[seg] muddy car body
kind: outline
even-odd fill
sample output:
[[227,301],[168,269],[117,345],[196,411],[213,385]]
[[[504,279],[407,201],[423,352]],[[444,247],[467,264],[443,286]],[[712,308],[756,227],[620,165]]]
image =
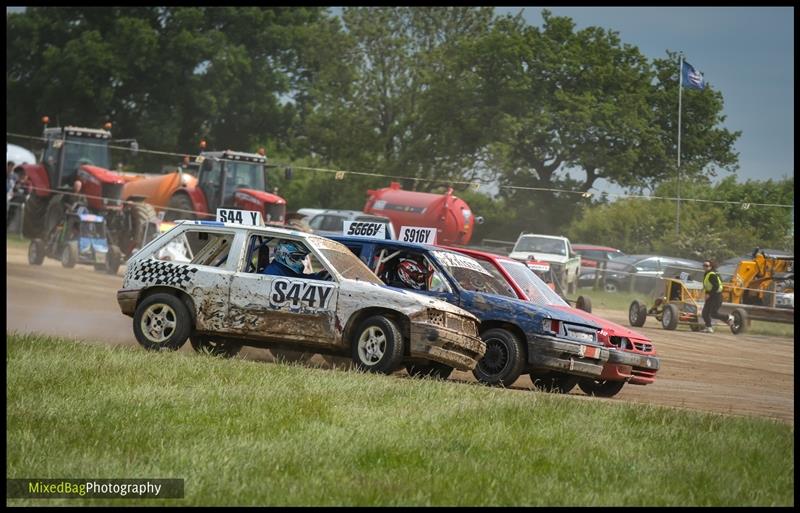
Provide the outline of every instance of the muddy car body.
[[[178,349],[189,337],[195,350],[229,356],[236,353],[242,345],[294,349],[333,355],[351,355],[357,366],[370,371],[391,373],[402,365],[470,370],[485,351],[485,346],[477,335],[476,317],[443,301],[386,287],[356,258],[343,246],[330,240],[298,231],[207,221],[181,221],[175,227],[146,245],[129,260],[122,288],[116,293],[122,313],[132,317],[137,340],[147,349]],[[312,277],[273,276],[258,272],[267,266],[277,244],[290,241],[304,245],[309,251],[306,264],[317,271]],[[159,258],[163,249],[181,239],[187,248],[189,263]]]
[[588,394],[609,397],[616,395],[626,383],[644,385],[653,383],[661,363],[651,340],[645,335],[577,308],[573,308],[557,294],[527,266],[511,258],[475,250],[453,247],[448,249],[466,254],[487,265],[493,266],[506,280],[520,299],[546,305],[573,313],[596,323],[602,327],[597,337],[602,344],[610,349],[617,349],[609,353],[609,360],[605,363],[601,376],[596,378],[583,378],[576,383]]
[[338,236],[331,238],[344,244],[388,284],[399,286],[392,278],[392,265],[397,259],[409,258],[417,260],[428,268],[428,284],[419,292],[443,299],[472,313],[480,320],[480,333],[487,345],[487,353],[473,372],[478,380],[486,384],[509,386],[523,373],[530,373],[534,382],[540,382],[543,387],[566,393],[574,385],[575,377],[599,377],[609,356],[609,349],[602,347],[597,338],[600,327],[592,321],[569,312],[520,300],[503,280],[485,269],[474,259],[436,246],[395,241]]

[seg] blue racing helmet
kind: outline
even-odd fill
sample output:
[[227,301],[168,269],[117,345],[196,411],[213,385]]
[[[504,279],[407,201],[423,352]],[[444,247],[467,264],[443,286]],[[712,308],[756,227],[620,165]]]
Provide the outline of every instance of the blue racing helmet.
[[303,261],[309,252],[305,246],[297,242],[291,241],[287,241],[278,244],[275,251],[275,261],[291,269],[297,273],[302,273],[304,269],[304,265]]

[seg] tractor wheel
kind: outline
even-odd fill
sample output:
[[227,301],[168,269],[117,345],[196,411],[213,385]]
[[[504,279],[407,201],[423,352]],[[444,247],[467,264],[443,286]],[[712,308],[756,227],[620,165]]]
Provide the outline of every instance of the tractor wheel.
[[591,313],[592,309],[592,305],[591,300],[588,296],[581,296],[583,295],[577,297],[576,304],[576,308],[588,312],[586,313]]
[[36,238],[36,239],[31,240],[29,247],[28,254],[28,258],[29,264],[34,265],[40,265],[43,263],[45,256],[45,246],[44,242],[40,239]]
[[25,238],[32,239],[40,238],[47,234],[45,227],[42,221],[44,219],[49,200],[49,197],[42,197],[32,193],[25,203],[24,208],[23,234]]
[[146,228],[151,219],[158,218],[154,207],[147,203],[138,202],[128,205],[126,215],[129,216],[130,223],[124,222],[123,226],[130,226],[130,233],[118,233],[116,238],[120,249],[125,256],[131,256],[135,248],[142,248],[145,243],[144,236]]
[[420,378],[429,377],[433,379],[438,379],[445,380],[449,377],[453,370],[453,368],[445,364],[438,362],[431,361],[426,363],[407,363],[405,367],[410,376]]
[[677,306],[673,304],[666,304],[663,311],[662,316],[662,328],[669,330],[675,330],[678,324],[679,320],[679,312]]
[[116,275],[120,265],[122,259],[121,252],[118,246],[111,244],[109,248],[107,255],[107,260],[105,269],[108,274],[112,275]]
[[629,308],[629,322],[632,326],[636,327],[640,327],[644,325],[646,318],[647,313],[647,309],[645,305],[641,303],[637,300],[634,300],[631,304]]
[[180,193],[172,196],[169,202],[164,218],[166,221],[185,220],[196,220],[197,216],[194,212],[194,208],[190,199],[185,193]]
[[744,333],[747,329],[749,321],[748,316],[746,310],[741,308],[737,308],[732,311],[731,315],[733,316],[734,320],[730,328],[733,334],[740,334]]
[[72,241],[67,243],[66,243],[62,251],[61,260],[62,266],[66,268],[72,268],[76,265],[78,258],[78,251],[77,242]]

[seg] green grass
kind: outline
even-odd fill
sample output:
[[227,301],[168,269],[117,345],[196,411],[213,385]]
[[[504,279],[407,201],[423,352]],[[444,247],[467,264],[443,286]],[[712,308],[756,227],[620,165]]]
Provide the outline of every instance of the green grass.
[[793,426],[777,422],[524,391],[510,391],[473,384],[419,380],[242,360],[223,360],[186,353],[148,353],[136,348],[85,344],[62,339],[7,333],[7,478],[185,478],[185,499],[116,500],[100,499],[6,499],[9,505],[77,504],[150,505],[557,505],[742,506],[793,505]]
[[[632,300],[638,300],[646,304],[648,307],[653,305],[654,297],[641,293],[630,293],[622,291],[613,293],[602,291],[596,291],[590,288],[579,288],[573,299],[577,298],[578,295],[584,295],[590,297],[593,309],[615,310],[625,313],[626,317]],[[788,324],[760,321],[751,321],[747,334],[787,337],[794,338],[794,324]],[[653,319],[647,321],[648,323],[656,321]]]

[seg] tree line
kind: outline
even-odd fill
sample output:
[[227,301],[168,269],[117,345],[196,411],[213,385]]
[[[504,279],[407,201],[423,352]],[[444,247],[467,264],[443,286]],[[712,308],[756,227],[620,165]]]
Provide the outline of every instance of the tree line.
[[[48,115],[54,123],[94,127],[112,119],[115,137],[136,137],[142,148],[197,154],[199,139],[208,140],[209,148],[251,151],[264,146],[271,161],[401,177],[405,188],[436,192],[451,184],[486,221],[478,235],[511,239],[522,230],[555,233],[578,229],[588,213],[617,204],[588,206],[580,194],[530,190],[540,188],[587,192],[601,179],[628,189],[655,191],[676,174],[678,68],[676,54],[666,49],[664,57],[651,60],[613,31],[596,26],[578,30],[572,20],[543,10],[541,26],[531,26],[520,15],[496,15],[491,7],[343,7],[337,16],[326,7],[28,7],[24,13],[7,14],[7,131],[39,135],[41,115]],[[741,133],[723,128],[723,95],[712,87],[683,91],[681,176],[686,183],[707,183],[719,170],[734,171],[739,167],[734,145]],[[332,173],[297,171],[289,181],[279,172],[269,178],[291,207],[362,208],[366,189],[387,186],[390,179],[350,174],[338,181]],[[158,171],[165,158],[143,155],[129,163],[140,171]],[[498,194],[484,195],[456,182],[476,182],[499,185]]]

